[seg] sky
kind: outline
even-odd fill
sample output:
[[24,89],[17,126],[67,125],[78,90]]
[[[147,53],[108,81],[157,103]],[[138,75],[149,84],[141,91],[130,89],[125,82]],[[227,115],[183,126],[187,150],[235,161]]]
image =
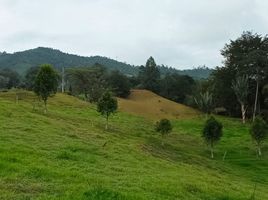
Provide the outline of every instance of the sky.
[[0,0],[0,51],[5,51],[10,53],[40,47],[50,47],[66,52],[86,56],[100,55],[115,59],[135,65],[144,65],[149,57],[153,56],[158,64],[162,64],[180,69],[188,69],[204,65],[211,68],[222,65],[223,58],[220,53],[225,44],[241,35],[243,31],[250,31],[264,35],[268,34],[268,0],[262,0],[46,0],[42,1],[34,0]]

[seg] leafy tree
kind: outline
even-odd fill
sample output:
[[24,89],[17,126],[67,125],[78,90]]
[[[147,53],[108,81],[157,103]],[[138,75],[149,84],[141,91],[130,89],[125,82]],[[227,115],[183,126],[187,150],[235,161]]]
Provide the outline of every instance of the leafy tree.
[[195,101],[199,109],[207,114],[210,114],[212,110],[213,104],[212,98],[212,94],[208,91],[204,92],[206,93],[200,93],[200,95],[199,96],[195,98]]
[[225,57],[224,64],[224,69],[217,69],[216,76],[214,76],[216,83],[215,90],[218,90],[216,98],[225,104],[222,106],[228,106],[233,108],[240,108],[231,102],[234,101],[235,94],[230,85],[235,80],[237,76],[241,76],[245,75],[249,77],[249,105],[252,106],[253,120],[257,112],[257,108],[260,107],[263,102],[259,101],[261,95],[259,91],[263,86],[267,80],[268,74],[268,37],[257,34],[253,34],[252,32],[244,32],[240,37],[235,40],[231,40],[229,44],[226,44],[221,53]]
[[18,73],[17,72],[7,68],[5,68],[0,70],[0,76],[5,77],[3,78],[2,79],[2,88],[11,89],[13,87],[18,87],[20,83],[20,77]]
[[35,80],[39,72],[40,68],[40,66],[36,66],[38,67],[32,67],[28,69],[25,75],[24,81],[26,89],[31,90],[35,89],[34,88],[35,82]]
[[180,103],[184,103],[187,96],[192,94],[195,83],[195,81],[190,77],[185,75],[173,74],[167,74],[160,82],[160,95],[173,101],[179,102]]
[[161,134],[162,138],[162,145],[164,145],[163,139],[165,135],[166,135],[172,131],[172,126],[169,120],[167,119],[161,119],[160,121],[156,122],[155,126],[155,130]]
[[268,127],[265,121],[260,117],[256,117],[256,118],[251,127],[250,132],[252,139],[256,142],[258,154],[260,157],[262,154],[261,149],[261,145],[263,141],[267,138],[268,134]]
[[221,123],[216,120],[212,115],[206,122],[202,132],[202,136],[207,144],[210,146],[211,153],[211,157],[213,160],[214,156],[214,147],[215,143],[219,141],[222,136],[222,129],[223,127]]
[[248,94],[248,77],[246,76],[240,76],[242,77],[237,77],[237,79],[232,83],[232,87],[236,95],[237,99],[241,106],[242,120],[243,123],[245,123],[246,112],[245,103],[247,102]]
[[91,102],[97,102],[98,100],[106,89],[107,87],[107,82],[106,71],[104,67],[97,65],[90,67],[74,68],[68,69],[67,74],[67,80],[72,87],[72,93],[76,94],[77,95],[84,94],[86,100],[90,101]]
[[114,71],[109,75],[108,80],[109,86],[111,87],[113,92],[116,96],[125,98],[126,97],[130,94],[130,83],[127,77],[118,71]]
[[145,67],[141,66],[140,69],[139,77],[141,81],[142,88],[155,92],[158,92],[159,90],[160,70],[159,72],[159,70],[153,58],[154,57],[150,57],[147,61]]
[[34,87],[34,91],[44,102],[45,108],[44,112],[46,115],[47,109],[47,103],[48,97],[52,96],[53,95],[57,92],[58,83],[59,79],[59,76],[52,66],[53,65],[45,64],[40,66],[40,69],[36,77]]
[[9,81],[9,78],[6,77],[2,75],[0,75],[0,89],[4,89],[7,88],[7,85]]
[[97,111],[106,118],[106,124],[105,128],[107,131],[108,127],[108,120],[110,115],[116,112],[116,111],[118,107],[117,99],[113,97],[112,96],[110,92],[106,91],[99,100],[97,106]]

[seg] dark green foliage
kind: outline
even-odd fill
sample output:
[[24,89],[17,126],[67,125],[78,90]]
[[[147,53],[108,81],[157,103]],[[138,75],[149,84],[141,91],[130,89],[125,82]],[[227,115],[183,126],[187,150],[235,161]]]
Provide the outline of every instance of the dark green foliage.
[[48,63],[54,66],[58,69],[60,69],[63,67],[77,67],[92,66],[97,63],[106,67],[110,70],[118,70],[125,74],[129,74],[136,75],[138,74],[138,68],[128,64],[121,62],[105,57],[97,56],[87,57],[79,56],[71,54],[64,53],[56,49],[39,47],[39,48],[29,50],[12,54],[0,55],[0,68],[7,67],[14,70],[18,71],[19,73],[23,73],[27,71],[30,67],[38,66],[44,63]]
[[25,88],[29,90],[33,90],[34,88],[35,80],[39,72],[40,68],[40,66],[36,66],[38,67],[32,67],[29,69],[27,71],[25,75],[24,81],[25,87]]
[[7,68],[5,68],[0,70],[0,88],[9,89],[11,89],[13,87],[18,87],[20,84],[20,77],[18,73],[17,72]]
[[130,94],[130,83],[127,77],[118,71],[112,71],[108,78],[108,82],[109,86],[112,90],[113,92],[116,96],[125,98],[126,97]]
[[140,68],[139,77],[141,82],[141,86],[144,90],[145,89],[155,92],[158,92],[159,90],[160,72],[156,65],[156,64],[153,58],[151,56],[147,61],[145,67],[141,66]]
[[83,94],[84,94],[86,100],[90,101],[91,102],[97,102],[101,96],[108,86],[107,85],[107,78],[106,71],[104,67],[97,64],[91,67],[71,68],[67,70],[67,79],[72,89],[72,94],[78,95]]
[[256,117],[256,118],[253,123],[251,127],[250,132],[252,138],[256,143],[258,150],[258,155],[261,156],[261,145],[263,141],[267,138],[268,134],[268,126],[266,122],[260,117]]
[[216,120],[212,115],[206,122],[202,132],[202,136],[205,142],[210,146],[211,150],[211,158],[215,157],[214,156],[213,150],[215,143],[219,141],[221,139],[222,135],[222,129],[223,127],[221,123]]
[[161,119],[160,121],[156,122],[155,126],[155,130],[161,134],[162,138],[162,145],[164,145],[164,143],[163,139],[165,135],[169,134],[172,130],[172,126],[169,120],[167,119]]
[[[227,43],[221,53],[225,57],[224,63],[224,67],[216,69],[213,73],[211,77],[213,81],[213,96],[215,100],[216,105],[219,107],[223,106],[228,110],[231,115],[236,116],[240,116],[240,106],[236,99],[236,95],[232,88],[232,82],[239,76],[247,76],[249,79],[249,87],[248,100],[249,110],[252,114],[255,109],[258,113],[262,109],[266,108],[264,104],[262,95],[258,93],[256,88],[262,89],[266,82],[267,84],[268,74],[268,59],[267,55],[268,51],[268,36],[263,36],[249,32],[244,32],[240,37],[233,41],[233,39],[228,45]],[[256,108],[260,108],[260,110],[256,110]],[[255,100],[257,105],[255,107]]]
[[192,95],[193,88],[195,84],[195,81],[190,77],[185,75],[173,74],[168,74],[161,80],[160,85],[160,90],[159,94],[164,97],[176,102],[183,103],[184,103],[187,96]]
[[57,91],[59,76],[52,66],[47,64],[45,64],[40,66],[40,69],[36,77],[34,87],[34,92],[44,101],[45,107],[45,114],[47,110],[47,108],[46,106],[48,97],[49,97],[55,94]]
[[[117,70],[124,74],[128,76],[137,76],[139,72],[139,68],[136,66],[134,66],[105,57],[98,56],[86,57],[79,56],[65,53],[55,49],[39,47],[39,48],[29,50],[15,53],[14,54],[4,53],[0,54],[0,68],[9,68],[14,70],[22,74],[26,72],[29,68],[34,67],[40,65],[44,63],[49,63],[61,70],[62,67],[78,67],[91,66],[98,63],[106,67],[110,71]],[[178,73],[182,75],[188,75],[197,79],[202,78],[207,78],[212,71],[213,70],[202,67],[190,70],[178,70],[170,67],[162,66],[159,69],[162,75],[169,73]]]
[[167,119],[161,119],[160,121],[156,122],[155,126],[155,130],[163,135],[165,135],[171,132],[172,130],[172,126],[169,120]]
[[97,111],[101,113],[101,115],[105,116],[106,120],[106,129],[108,129],[108,119],[111,114],[115,113],[118,107],[118,104],[117,99],[112,96],[110,92],[106,91],[99,100],[97,106]]

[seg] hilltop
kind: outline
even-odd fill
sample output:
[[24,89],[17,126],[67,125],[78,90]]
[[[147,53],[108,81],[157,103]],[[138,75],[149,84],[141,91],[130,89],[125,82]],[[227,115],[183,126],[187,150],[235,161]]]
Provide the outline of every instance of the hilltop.
[[[47,64],[51,64],[60,70],[63,67],[78,67],[91,66],[97,63],[101,64],[109,70],[117,70],[125,74],[131,76],[139,74],[139,67],[115,60],[107,57],[99,56],[92,56],[88,57],[71,54],[65,53],[59,50],[54,49],[50,48],[39,47],[37,48],[19,52],[12,53],[5,53],[7,52],[0,53],[0,68],[9,68],[19,72],[19,73],[23,73],[31,67],[46,63]],[[199,68],[191,70],[178,70],[174,68],[162,66],[158,66],[162,74],[171,73],[178,73],[184,75],[188,75],[198,79],[203,78],[207,78],[212,71],[211,69],[205,68]]]
[[[103,199],[128,200],[144,200],[151,199],[160,200],[164,199],[169,200],[179,199],[196,200],[239,200],[250,199],[256,184],[255,199],[260,200],[268,199],[267,189],[268,181],[268,143],[263,149],[263,158],[257,160],[248,130],[248,126],[242,125],[238,120],[218,117],[224,126],[224,134],[223,138],[216,147],[214,160],[209,159],[209,152],[202,140],[200,134],[205,119],[201,117],[173,119],[172,124],[174,128],[171,134],[164,139],[165,146],[161,146],[161,137],[154,130],[153,120],[119,111],[116,115],[111,117],[111,127],[109,131],[104,130],[105,121],[96,111],[96,106],[80,100],[74,97],[58,93],[55,97],[49,99],[48,106],[48,114],[44,115],[42,111],[42,105],[34,102],[36,98],[32,93],[21,91],[19,103],[15,101],[15,92],[0,93],[0,200],[25,199],[52,200],[56,199],[97,200]],[[221,160],[225,152],[227,152],[225,161]]]

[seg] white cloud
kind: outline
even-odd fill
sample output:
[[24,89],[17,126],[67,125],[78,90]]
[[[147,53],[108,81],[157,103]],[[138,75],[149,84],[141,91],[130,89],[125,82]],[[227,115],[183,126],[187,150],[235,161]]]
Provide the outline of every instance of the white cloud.
[[205,64],[211,67],[221,64],[220,50],[229,39],[234,39],[247,29],[263,34],[268,33],[267,23],[268,19],[267,11],[268,7],[267,1],[261,0],[164,0],[56,0],[37,1],[33,0],[0,0],[0,50],[5,50],[10,52],[22,50],[39,46],[48,46],[72,53],[84,55],[103,55],[121,60],[133,64],[144,64],[149,56],[154,56],[158,63],[183,68],[188,68]]

